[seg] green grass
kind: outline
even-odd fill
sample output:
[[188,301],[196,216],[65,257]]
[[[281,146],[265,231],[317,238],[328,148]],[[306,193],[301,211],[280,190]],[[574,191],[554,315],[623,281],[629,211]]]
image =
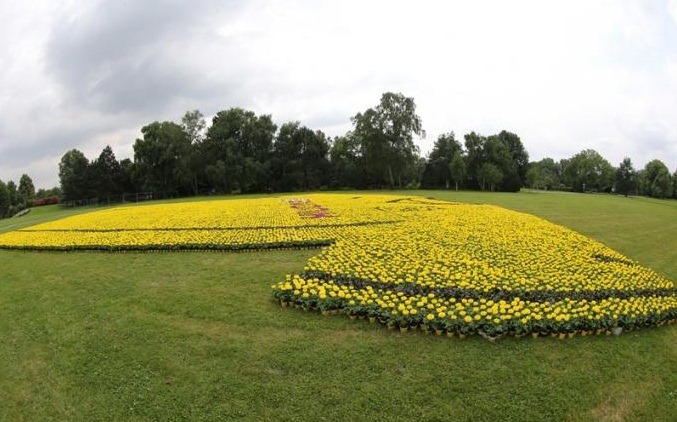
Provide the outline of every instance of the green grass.
[[[401,335],[364,322],[283,308],[270,301],[270,285],[288,273],[298,271],[316,250],[248,253],[36,253],[0,251],[0,420],[501,420],[627,420],[670,421],[677,412],[677,326],[668,326],[609,337],[554,339],[505,339],[493,344],[475,337],[459,341],[413,334]],[[418,194],[456,201],[492,203],[541,216],[591,236],[677,281],[677,201],[554,193],[489,194],[422,191]],[[43,208],[29,214],[35,223],[78,211]],[[7,221],[1,221],[0,232],[7,229]]]

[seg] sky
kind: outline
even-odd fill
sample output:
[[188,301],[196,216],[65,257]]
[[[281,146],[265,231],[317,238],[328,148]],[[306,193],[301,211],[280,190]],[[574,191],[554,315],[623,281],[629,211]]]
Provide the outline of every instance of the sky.
[[472,130],[487,136],[505,129],[519,135],[533,162],[548,156],[558,160],[592,148],[617,166],[627,155],[637,170],[653,159],[661,159],[673,173],[677,168],[677,0],[549,1],[336,1],[308,0],[108,1],[0,0],[0,180],[17,182],[24,172],[31,176],[37,188],[58,186],[58,163],[65,152],[75,147],[94,160],[106,145],[111,145],[118,159],[133,158],[133,145],[142,127],[154,121],[178,121],[187,110],[199,109],[209,119],[218,112],[235,106],[270,115],[278,125],[292,120],[335,137],[352,129],[350,117],[378,104],[382,92],[399,92],[414,99],[427,136],[417,141],[424,156],[440,134],[453,131],[460,140]]

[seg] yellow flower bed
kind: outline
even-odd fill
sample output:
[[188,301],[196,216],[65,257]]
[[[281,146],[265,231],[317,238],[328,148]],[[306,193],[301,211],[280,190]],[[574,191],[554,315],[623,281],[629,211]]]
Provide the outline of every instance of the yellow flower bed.
[[677,316],[677,299],[675,283],[591,239],[537,217],[487,205],[459,204],[405,196],[324,194],[253,199],[242,199],[119,207],[75,216],[0,235],[0,248],[64,250],[168,250],[191,249],[244,250],[327,246],[311,259],[300,274],[293,274],[273,287],[274,297],[283,304],[368,318],[401,329],[416,327],[440,334],[457,335],[479,334],[493,338],[503,335],[550,334],[565,336],[634,328],[674,321]]
[[330,201],[342,213],[336,214],[321,211],[324,207],[306,198],[287,197],[283,198],[241,199],[118,207],[70,217],[29,227],[24,229],[0,235],[0,248],[11,249],[46,250],[148,250],[207,249],[228,250],[315,246],[327,245],[339,236],[347,227],[389,223],[387,212],[381,211],[369,212],[359,207],[342,206]]

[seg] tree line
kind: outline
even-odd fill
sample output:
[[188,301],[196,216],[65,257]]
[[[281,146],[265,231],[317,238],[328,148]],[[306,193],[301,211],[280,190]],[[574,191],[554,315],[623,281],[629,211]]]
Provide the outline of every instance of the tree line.
[[675,196],[677,173],[672,176],[661,160],[653,160],[643,170],[635,171],[629,158],[615,168],[596,151],[587,150],[556,163],[551,157],[532,163],[518,135],[507,131],[487,136],[472,132],[463,136],[463,143],[451,132],[440,135],[426,158],[421,157],[415,138],[425,136],[421,119],[417,114],[414,99],[399,93],[382,94],[379,104],[351,117],[352,129],[344,135],[331,138],[298,122],[284,123],[278,128],[270,115],[257,115],[252,111],[234,108],[218,112],[208,126],[203,115],[197,110],[187,112],[179,122],[153,122],[141,128],[142,137],[134,141],[134,158],[117,161],[108,145],[95,160],[90,161],[77,149],[64,154],[59,167],[59,175],[64,199],[70,201],[86,198],[110,199],[126,192],[153,192],[155,197],[179,196],[218,193],[237,193],[351,188],[364,189],[401,188],[469,189],[516,192],[523,187],[584,192],[614,192],[645,195],[664,198]]
[[58,203],[61,193],[59,188],[45,189],[40,188],[36,192],[34,184],[29,175],[24,174],[20,177],[18,186],[14,181],[10,180],[6,183],[0,180],[0,218],[4,218],[13,216],[22,211],[36,205],[42,205]]
[[630,158],[624,158],[618,167],[614,167],[596,151],[587,149],[568,159],[556,161],[551,158],[546,158],[537,162],[530,163],[527,173],[526,186],[537,189],[564,190],[579,192],[612,192],[625,195],[640,195],[658,198],[677,198],[677,169],[672,175],[665,163],[658,159],[648,162],[643,169],[635,169]]
[[[321,131],[312,129],[293,121],[277,126],[269,115],[257,115],[252,111],[234,108],[218,112],[208,126],[203,115],[197,110],[187,112],[179,122],[152,122],[141,129],[142,136],[133,144],[134,158],[118,161],[110,147],[106,146],[98,157],[90,161],[77,149],[66,152],[60,161],[59,174],[63,199],[69,201],[119,198],[124,192],[153,192],[154,197],[164,197],[219,193],[237,193],[351,188],[364,189],[435,187],[441,183],[447,188],[453,179],[455,187],[516,191],[524,185],[528,163],[528,156],[518,136],[506,131],[494,136],[484,137],[474,133],[466,135],[466,150],[462,149],[452,133],[441,136],[428,159],[422,158],[414,138],[425,136],[421,119],[417,114],[414,99],[390,92],[383,94],[378,105],[357,113],[351,119],[353,129],[341,136],[330,138]],[[452,174],[445,159],[457,154]]]
[[345,134],[333,138],[294,121],[277,126],[270,115],[256,115],[253,111],[235,108],[219,111],[208,126],[202,113],[197,110],[186,112],[179,122],[155,121],[143,127],[133,146],[134,157],[118,160],[110,146],[106,146],[97,158],[90,160],[79,150],[73,149],[64,154],[59,164],[60,187],[36,193],[29,176],[23,175],[19,184],[0,182],[0,216],[9,216],[30,205],[38,198],[55,197],[72,204],[124,200],[124,193],[147,192],[158,198],[208,194],[295,191],[352,188],[360,189],[407,188],[462,189],[516,192],[522,187],[583,192],[615,192],[627,195],[636,194],[662,198],[677,197],[677,171],[672,176],[664,163],[654,159],[642,169],[636,171],[627,157],[616,169],[595,150],[585,150],[567,159],[557,161],[548,158],[532,163],[518,135],[505,130],[489,137],[472,131],[458,140],[453,131],[440,135],[427,157],[421,157],[415,138],[425,136],[421,119],[417,114],[414,99],[399,93],[382,94],[379,104],[351,117],[352,129]]

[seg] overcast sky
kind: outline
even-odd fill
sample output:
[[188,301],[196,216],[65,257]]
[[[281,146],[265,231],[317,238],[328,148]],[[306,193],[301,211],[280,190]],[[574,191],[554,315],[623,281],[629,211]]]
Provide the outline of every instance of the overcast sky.
[[592,147],[616,166],[627,155],[639,169],[654,157],[663,160],[673,173],[677,167],[677,0],[597,1],[276,1],[108,1],[0,0],[0,179],[17,181],[22,173],[29,173],[38,188],[58,185],[58,163],[64,152],[77,147],[90,159],[96,158],[106,144],[111,145],[118,159],[133,157],[132,146],[142,126],[157,120],[178,121],[186,110],[199,109],[210,118],[218,111],[237,106],[270,115],[278,125],[294,119],[334,137],[351,129],[350,116],[377,104],[383,91],[399,92],[414,98],[428,136],[418,143],[425,154],[439,134],[453,130],[459,139],[472,130],[488,136],[504,129],[519,134],[533,161],[546,157],[561,159]]

